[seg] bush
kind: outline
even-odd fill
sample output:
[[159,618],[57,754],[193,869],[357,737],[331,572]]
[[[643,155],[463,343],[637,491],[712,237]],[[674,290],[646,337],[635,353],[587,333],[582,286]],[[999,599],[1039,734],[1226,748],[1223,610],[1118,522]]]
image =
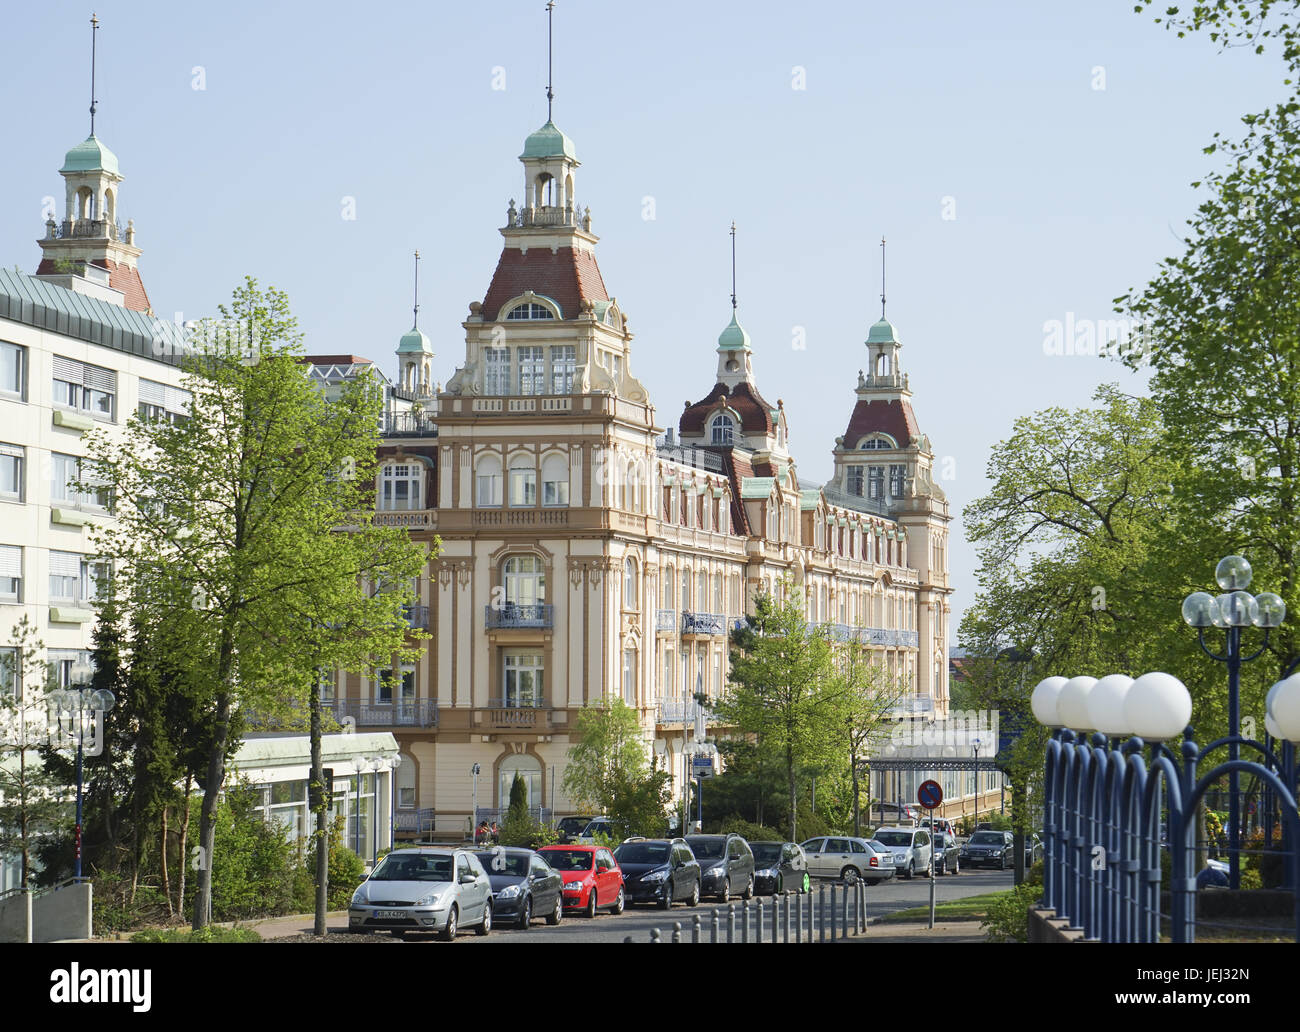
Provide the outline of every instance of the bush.
[[1037,885],[1027,879],[1023,884],[1002,895],[987,906],[987,915],[980,925],[986,931],[990,942],[1028,942],[1028,911],[1042,896],[1041,876],[1041,865],[1035,865],[1039,870]]
[[[355,852],[343,844],[345,818],[340,814],[334,818],[329,828],[328,877],[327,907],[331,910],[341,910],[347,907],[353,893],[364,878],[365,864]],[[293,871],[293,890],[294,908],[302,912],[315,912],[316,843],[313,837],[302,861]]]
[[785,842],[785,833],[772,828],[746,821],[735,815],[731,815],[721,821],[716,833],[724,834],[729,833],[737,834],[749,841],[772,841]]
[[[295,850],[277,823],[267,823],[255,809],[256,795],[245,785],[234,785],[220,800],[217,807],[214,854],[212,859],[213,921],[223,921],[288,913],[294,902],[294,884]],[[192,871],[187,883],[187,913],[192,909],[198,878]],[[197,811],[192,819],[196,828],[199,822]],[[197,810],[200,803],[196,798],[191,805]]]
[[131,936],[130,941],[137,943],[221,943],[232,942],[236,943],[261,942],[261,937],[254,929],[242,927],[224,927],[216,925],[209,925],[197,931],[188,929],[144,930]]

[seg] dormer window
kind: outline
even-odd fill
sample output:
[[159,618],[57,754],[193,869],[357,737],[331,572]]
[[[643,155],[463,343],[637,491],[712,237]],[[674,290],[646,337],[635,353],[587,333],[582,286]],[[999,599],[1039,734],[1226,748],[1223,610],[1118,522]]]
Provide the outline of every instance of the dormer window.
[[861,441],[857,447],[861,450],[878,450],[897,449],[897,444],[893,439],[883,434],[878,434]]
[[554,313],[544,305],[536,303],[526,302],[515,306],[506,314],[506,320],[547,320],[556,318]]
[[735,424],[731,417],[725,414],[720,414],[713,419],[711,426],[711,444],[717,446],[729,446],[733,444],[735,439]]

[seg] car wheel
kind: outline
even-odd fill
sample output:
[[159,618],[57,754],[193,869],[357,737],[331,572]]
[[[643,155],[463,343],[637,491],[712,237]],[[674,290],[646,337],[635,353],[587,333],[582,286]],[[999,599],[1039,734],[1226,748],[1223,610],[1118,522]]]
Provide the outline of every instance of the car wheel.
[[698,906],[700,901],[700,884],[698,880],[693,883],[692,890],[692,894],[690,898],[689,904],[692,908]]
[[811,881],[808,873],[804,871],[799,892],[806,894],[811,892]]
[[519,921],[519,925],[521,929],[526,930],[530,927],[532,918],[532,900],[530,898],[525,900],[521,909],[521,913]]
[[915,874],[915,861],[900,875],[905,880],[911,880]]
[[751,874],[745,890],[742,895],[745,900],[752,900],[754,896],[754,876]]
[[953,874],[956,875],[960,874],[960,863],[959,858],[955,858],[954,863]]
[[485,904],[483,919],[475,929],[476,935],[485,936],[489,934],[491,930],[492,920],[492,908],[490,903]]
[[590,892],[588,905],[585,916],[589,919],[594,919],[597,914],[597,894],[594,885]]
[[546,921],[548,925],[554,926],[560,924],[563,916],[563,907],[562,898],[558,896],[557,897],[553,913],[547,916]]
[[624,887],[620,887],[615,903],[612,909],[613,915],[620,915],[624,912],[626,903]]
[[671,879],[664,884],[663,893],[658,903],[659,907],[664,910],[669,910],[673,904]]
[[946,858],[945,858],[939,862],[936,872],[937,875],[944,876],[947,874],[946,867]]
[[458,911],[457,906],[453,904],[449,912],[446,927],[440,932],[440,938],[444,941],[451,941],[455,939],[457,930],[457,923]]
[[859,879],[859,873],[857,869],[851,865],[845,867],[840,873],[840,877],[846,885],[852,885]]
[[717,898],[723,903],[728,903],[730,900],[730,890],[729,879],[724,879],[722,886]]

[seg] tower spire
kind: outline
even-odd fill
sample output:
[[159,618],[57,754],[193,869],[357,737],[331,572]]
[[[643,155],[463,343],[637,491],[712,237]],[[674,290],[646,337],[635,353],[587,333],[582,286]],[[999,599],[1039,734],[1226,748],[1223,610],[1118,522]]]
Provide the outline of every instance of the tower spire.
[[732,282],[731,301],[733,309],[733,316],[737,307],[736,284],[736,227],[734,219],[731,224],[730,233],[731,237],[732,277]]
[[415,268],[414,283],[414,301],[413,324],[413,329],[418,328],[418,313],[419,309],[418,298],[418,274],[420,255],[418,249],[414,253],[414,264]]
[[96,111],[95,78],[96,52],[96,42],[99,25],[96,14],[92,13],[92,57],[91,80],[90,127],[90,135],[94,137],[94,122]]
[[882,277],[881,302],[882,306],[881,319],[885,320],[885,307],[886,303],[885,282],[885,252],[886,240],[883,234],[881,239],[882,261],[881,275]]
[[552,121],[552,103],[553,99],[552,78],[553,51],[552,43],[554,0],[548,0],[546,7],[548,18],[548,79],[546,95],[548,104],[547,121]]

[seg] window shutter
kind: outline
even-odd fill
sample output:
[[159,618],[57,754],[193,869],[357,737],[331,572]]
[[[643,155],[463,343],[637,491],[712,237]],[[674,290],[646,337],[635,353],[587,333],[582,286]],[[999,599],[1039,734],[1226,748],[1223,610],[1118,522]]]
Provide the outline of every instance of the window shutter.
[[0,545],[0,577],[7,578],[22,578],[22,549],[18,546]]
[[56,355],[53,358],[53,375],[55,379],[79,384],[83,383],[83,365],[79,362]]
[[116,393],[116,373],[111,370],[55,355],[53,363],[53,374],[55,379],[78,384],[109,393]]
[[49,555],[50,571],[51,576],[66,577],[80,577],[83,558],[82,554],[56,551],[51,551]]
[[153,405],[166,405],[166,389],[165,385],[141,378],[139,382],[139,398],[141,402]]

